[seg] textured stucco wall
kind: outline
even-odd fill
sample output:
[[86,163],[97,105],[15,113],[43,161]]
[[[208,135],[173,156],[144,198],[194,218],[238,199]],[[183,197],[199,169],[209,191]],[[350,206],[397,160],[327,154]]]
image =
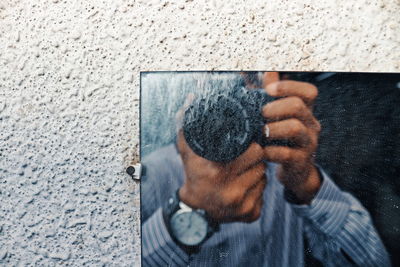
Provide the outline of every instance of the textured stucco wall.
[[258,69],[281,70],[400,71],[400,4],[399,0],[353,1],[344,0],[310,1],[206,1],[179,1],[115,0],[105,1],[69,0],[37,1],[0,0],[0,266],[54,265],[135,266],[140,265],[139,186],[125,174],[125,167],[138,158],[138,120],[139,72],[150,70]]

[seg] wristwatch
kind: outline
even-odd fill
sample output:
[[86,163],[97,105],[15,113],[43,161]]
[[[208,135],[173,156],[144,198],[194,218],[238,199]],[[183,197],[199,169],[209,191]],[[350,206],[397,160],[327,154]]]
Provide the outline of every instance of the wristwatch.
[[168,200],[163,210],[164,221],[171,236],[178,244],[186,250],[192,251],[197,248],[215,232],[219,230],[219,225],[209,217],[205,211],[201,209],[193,209],[181,201],[180,202],[178,190]]

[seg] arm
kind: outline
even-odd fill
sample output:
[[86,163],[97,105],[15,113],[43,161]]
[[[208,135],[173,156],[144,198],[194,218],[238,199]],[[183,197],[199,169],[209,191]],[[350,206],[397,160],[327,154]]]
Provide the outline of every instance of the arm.
[[189,259],[188,255],[182,251],[182,249],[174,243],[167,230],[162,215],[161,205],[171,193],[176,191],[182,184],[183,176],[182,178],[183,167],[179,160],[179,156],[174,146],[168,146],[157,151],[146,157],[143,161],[144,166],[146,166],[146,174],[142,176],[141,187],[141,215],[142,227],[141,231],[142,235],[142,262],[143,266],[187,266]]
[[180,248],[172,239],[165,225],[162,214],[161,207],[142,225],[142,252],[143,266],[188,266],[189,262],[189,255]]
[[291,204],[296,214],[304,218],[306,235],[312,250],[313,256],[329,266],[347,266],[352,264],[359,266],[390,266],[390,261],[387,253],[373,225],[370,217],[368,213],[354,197],[347,193],[342,192],[322,170],[321,172],[323,181],[319,191],[312,201],[310,205],[297,205]]
[[[158,152],[150,162],[145,162],[146,167],[146,177],[142,177],[141,203],[142,211],[142,256],[144,266],[187,266],[191,258],[172,237],[167,228],[162,213],[161,207],[176,190],[180,188],[179,194],[182,202],[193,208],[205,210],[210,218],[219,223],[237,221],[253,222],[260,216],[262,204],[262,194],[266,185],[265,165],[262,161],[263,157],[263,150],[259,145],[254,143],[236,160],[226,164],[211,162],[195,154],[187,145],[182,133],[180,132],[178,140],[179,155],[175,152],[170,151]],[[216,231],[215,235],[221,234]]]

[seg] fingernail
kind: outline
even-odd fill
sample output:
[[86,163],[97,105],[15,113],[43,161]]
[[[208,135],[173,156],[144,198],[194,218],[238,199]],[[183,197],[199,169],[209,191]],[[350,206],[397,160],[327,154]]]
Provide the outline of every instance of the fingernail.
[[275,83],[269,84],[266,88],[266,90],[269,95],[276,95],[277,91],[278,84],[277,82],[273,82]]
[[264,117],[268,112],[268,110],[271,102],[267,103],[266,105],[264,105],[262,109]]

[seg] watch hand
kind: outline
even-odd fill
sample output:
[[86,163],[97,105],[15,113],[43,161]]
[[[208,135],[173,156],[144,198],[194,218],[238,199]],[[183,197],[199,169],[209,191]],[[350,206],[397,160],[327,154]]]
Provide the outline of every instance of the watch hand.
[[193,213],[190,214],[189,222],[188,229],[190,229],[192,223],[192,219]]

